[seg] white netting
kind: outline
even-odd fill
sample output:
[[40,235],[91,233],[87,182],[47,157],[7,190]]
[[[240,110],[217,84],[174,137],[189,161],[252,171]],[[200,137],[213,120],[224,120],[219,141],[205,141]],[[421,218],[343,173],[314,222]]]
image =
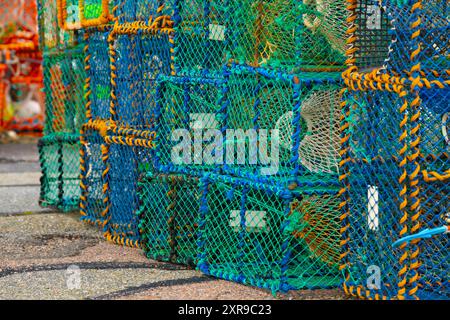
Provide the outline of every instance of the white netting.
[[[307,127],[306,132],[301,132],[302,138],[299,149],[299,158],[302,164],[309,170],[313,172],[333,173],[338,171],[339,147],[340,147],[339,126],[339,109],[340,95],[337,89],[325,88],[313,91],[304,101],[301,107],[301,117],[305,122]],[[292,138],[293,130],[292,126],[293,116],[293,112],[287,112],[276,122],[276,127],[279,131],[280,139],[280,146],[286,148],[292,148]]]

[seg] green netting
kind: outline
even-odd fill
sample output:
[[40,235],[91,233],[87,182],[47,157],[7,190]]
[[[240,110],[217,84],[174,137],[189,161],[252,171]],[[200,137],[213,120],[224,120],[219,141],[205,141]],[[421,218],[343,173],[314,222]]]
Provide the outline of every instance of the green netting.
[[335,67],[342,67],[344,62],[346,5],[346,1],[313,1],[282,0],[266,1],[234,1],[213,1],[191,0],[189,1],[176,1],[174,14],[176,25],[175,41],[176,49],[176,64],[180,73],[188,74],[194,72],[209,73],[220,73],[222,65],[228,61],[255,66],[282,68],[289,71],[308,68],[325,70]]
[[[227,84],[226,106],[225,113],[227,130],[234,130],[235,136],[227,135],[225,139],[226,171],[239,176],[245,176],[252,179],[260,179],[283,185],[294,183],[301,185],[315,182],[325,184],[332,182],[337,171],[339,156],[339,80],[340,75],[332,73],[302,73],[297,76],[293,76],[267,72],[263,69],[257,69],[235,66],[231,69]],[[267,156],[278,161],[278,167],[276,173],[262,178],[261,167],[275,166],[265,162],[261,154],[252,158],[251,147],[266,144]],[[247,148],[247,153],[238,151],[237,142]],[[247,134],[247,129],[254,129],[256,135]],[[273,131],[278,130],[278,139]]]
[[[103,0],[81,0],[82,4],[84,18],[87,20],[91,20],[100,18],[100,17],[106,13],[102,5]],[[108,10],[112,9],[114,1],[108,1],[109,3]]]
[[64,211],[69,211],[78,209],[80,193],[79,164],[79,134],[59,133],[55,133],[46,136],[39,141],[39,151],[42,174],[41,181],[40,204],[47,207],[56,207]]
[[203,182],[203,192],[199,230],[199,270],[218,277],[264,288],[274,291],[285,291],[294,289],[334,287],[340,283],[340,274],[338,270],[339,252],[339,198],[334,194],[314,193],[313,189],[299,189],[293,193],[286,190],[278,189],[248,181],[226,177],[206,177]]
[[140,202],[139,209],[137,213],[140,217],[140,222],[139,226],[143,242],[143,247],[147,257],[158,260],[191,265],[195,265],[197,252],[197,231],[198,215],[200,203],[200,190],[198,186],[198,180],[188,176],[168,175],[159,175],[155,176],[151,175],[140,180],[138,188]]
[[44,137],[40,143],[40,157],[42,173],[41,196],[41,204],[48,206],[56,206],[64,211],[75,210],[78,206],[80,194],[79,182],[80,170],[79,152],[80,148],[79,139],[79,133],[85,117],[85,104],[83,88],[85,79],[83,61],[83,53],[78,46],[70,50],[59,52],[54,51],[44,54],[44,88],[46,108],[46,119],[44,129]]
[[223,151],[220,144],[223,141],[216,141],[214,137],[221,134],[220,130],[224,127],[223,114],[220,110],[223,96],[221,92],[225,82],[217,79],[170,77],[159,77],[158,84],[158,89],[155,121],[157,125],[156,154],[156,164],[161,172],[177,172],[198,170],[198,172],[217,169],[223,162]]
[[79,133],[85,117],[84,87],[85,73],[83,59],[84,55],[81,47],[77,47],[63,52],[54,52],[44,55],[44,90],[46,97],[46,121],[44,130],[44,134],[49,134],[58,132],[73,133]]

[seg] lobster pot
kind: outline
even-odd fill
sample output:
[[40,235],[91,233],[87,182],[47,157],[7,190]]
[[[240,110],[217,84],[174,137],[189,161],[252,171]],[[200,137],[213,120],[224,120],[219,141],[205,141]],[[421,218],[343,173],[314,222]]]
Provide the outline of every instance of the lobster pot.
[[185,172],[200,172],[217,170],[223,163],[224,158],[223,149],[223,138],[222,129],[224,125],[222,108],[224,81],[220,79],[214,79],[190,77],[159,77],[158,82],[157,94],[156,127],[157,136],[156,145],[156,160],[158,168],[162,173]]
[[[108,239],[121,244],[137,244],[140,239],[138,228],[138,217],[136,214],[138,207],[137,184],[139,176],[141,172],[146,172],[151,170],[150,157],[150,149],[133,145],[118,143],[114,139],[109,142],[108,158],[107,163],[110,171],[106,177],[108,184],[108,200],[109,210],[108,214],[107,235]],[[119,136],[118,141],[126,139]]]
[[257,67],[281,68],[287,72],[291,72],[298,69],[314,71],[329,71],[333,69],[341,69],[344,64],[345,33],[346,9],[346,2],[341,0],[335,1],[310,1],[285,0],[267,1],[237,1],[231,0],[229,6],[230,10],[227,33],[229,45],[229,55],[236,63],[245,64]]
[[[422,70],[422,77],[439,79],[445,74],[441,71],[449,69],[448,54],[448,35],[449,26],[448,22],[449,8],[448,0],[433,0],[424,2],[421,7],[414,8],[415,0],[400,2],[393,0],[385,1],[381,7],[378,0],[357,0],[354,16],[356,29],[354,33],[355,39],[354,47],[357,49],[354,54],[356,64],[360,69],[369,71],[374,68],[383,68],[390,74],[406,76],[413,66],[420,62]],[[413,60],[409,58],[421,44],[420,50]],[[416,21],[421,21],[416,27],[412,28]],[[421,32],[418,36],[412,37],[417,31]]]
[[177,2],[173,0],[116,0],[114,1],[117,6],[116,14],[118,18],[120,23],[132,22],[139,21],[147,22],[151,18],[155,19],[162,16],[171,16],[174,11],[174,4]]
[[111,98],[111,74],[109,53],[108,38],[110,32],[107,28],[103,30],[93,29],[87,30],[86,44],[87,48],[86,57],[87,55],[86,66],[87,66],[86,75],[89,80],[88,85],[89,83],[90,94],[86,96],[90,103],[91,117],[93,119],[107,119],[111,118],[110,110]]
[[107,196],[105,186],[106,182],[104,176],[107,168],[107,164],[104,158],[107,150],[107,146],[101,133],[94,127],[89,127],[85,126],[83,129],[83,134],[81,138],[82,147],[81,148],[81,189],[80,206],[81,220],[85,221],[88,223],[102,227],[106,225],[108,216],[107,207]]
[[[450,243],[448,234],[442,234],[426,239],[422,239],[419,243],[421,265],[418,271],[420,277],[418,281],[418,285],[419,289],[418,294],[419,298],[426,300],[450,300],[450,278],[449,280]],[[448,200],[450,191],[448,179],[443,181],[422,181],[421,186],[423,194],[422,193],[421,203],[423,211],[421,218],[421,228],[426,229],[432,229],[444,226],[450,227],[450,204]]]
[[[44,52],[49,51],[53,51],[57,49],[66,49],[75,47],[77,44],[81,43],[81,32],[76,32],[62,28],[62,23],[57,20],[61,12],[58,12],[58,0],[38,0],[38,19],[39,35],[40,47]],[[68,18],[78,20],[77,11],[74,15],[72,12],[70,16],[68,13]],[[68,4],[75,8],[75,0],[68,0]],[[70,21],[64,21],[67,23]]]
[[138,213],[140,219],[139,226],[143,243],[143,247],[148,258],[194,266],[197,254],[197,224],[200,202],[200,191],[197,178],[181,175],[151,175],[143,176],[138,185],[138,195],[140,202]]
[[[388,72],[399,74],[403,74],[414,66],[420,62],[421,68],[422,76],[431,79],[442,79],[445,75],[445,70],[450,69],[450,63],[448,58],[449,52],[449,43],[448,36],[450,29],[448,17],[450,13],[450,6],[447,0],[433,0],[423,2],[422,7],[412,10],[415,1],[408,1],[404,4],[400,4],[395,1],[388,1],[386,4],[386,10],[391,21],[391,32],[395,42],[391,45],[390,56],[387,62]],[[420,51],[414,60],[408,59],[413,53],[420,46]],[[419,30],[420,34],[411,42],[412,35]],[[415,28],[410,27],[420,18],[420,24]]]
[[338,262],[339,258],[339,199],[334,195],[337,190],[299,189],[294,192],[269,187],[249,181],[220,176],[205,176],[202,187],[203,191],[199,227],[199,262],[198,267],[202,272],[220,278],[271,290],[275,292],[311,288],[335,287],[339,284]]
[[147,129],[152,127],[155,117],[154,113],[155,105],[156,78],[159,74],[168,75],[171,73],[171,58],[169,37],[171,31],[156,29],[153,31],[138,30],[133,34],[126,34],[127,28],[123,29],[119,28],[119,32],[115,36],[112,45],[114,48],[115,79],[116,85],[113,90],[117,95],[117,101],[114,101],[115,105],[115,114],[113,118],[119,125],[126,126],[130,126],[136,129]]
[[[450,140],[449,136],[450,130],[450,108],[448,102],[450,91],[447,87],[443,89],[425,89],[420,91],[421,103],[420,108],[421,116],[414,125],[419,124],[421,140],[420,147],[420,163],[422,171],[420,178],[420,197],[422,212],[420,220],[422,229],[432,229],[450,225],[450,206],[449,197],[450,161],[449,157],[450,149]],[[419,293],[423,299],[450,299],[449,292],[449,276],[448,272],[449,264],[449,236],[444,234],[433,237],[429,239],[424,239],[419,243],[421,252],[421,266],[419,270],[420,277],[419,284],[421,289]]]
[[[40,159],[42,172],[41,185],[41,204],[48,206],[54,206],[66,211],[74,210],[78,207],[80,194],[79,182],[80,170],[79,140],[80,136],[79,132],[84,120],[84,103],[83,88],[84,82],[83,53],[78,49],[61,54],[52,53],[44,56],[44,85],[46,108],[46,118],[44,130],[44,137],[40,143]],[[55,186],[59,191],[55,194]]]
[[174,43],[175,55],[175,64],[178,75],[207,74],[211,74],[220,75],[223,64],[226,62],[227,35],[227,14],[230,14],[224,1],[216,0],[211,1],[191,0],[186,1],[174,1],[174,17],[178,18],[175,25]]
[[85,73],[83,63],[84,56],[80,46],[70,51],[66,52],[46,54],[44,57],[44,89],[46,100],[46,121],[44,130],[44,134],[48,134],[60,132],[67,133],[78,133],[84,121],[85,113],[84,85]]
[[46,136],[40,140],[38,145],[42,175],[41,180],[40,205],[47,207],[55,207],[64,211],[72,211],[78,208],[80,194],[79,185],[80,181],[79,176],[79,134],[57,133],[50,135]]
[[340,99],[338,74],[301,73],[297,76],[285,75],[267,72],[263,69],[238,66],[232,66],[227,84],[227,102],[225,111],[226,115],[225,172],[240,176],[286,186],[292,183],[299,185],[317,182],[325,184],[330,183],[337,172],[339,153],[339,123],[340,113],[339,109]]
[[256,67],[282,68],[286,71],[292,71],[298,68],[321,71],[333,69],[341,69],[344,63],[345,31],[344,25],[346,20],[345,1],[333,1],[325,0],[320,2],[288,0],[266,1],[209,1],[192,0],[179,3],[174,13],[178,18],[175,39],[177,70],[180,74],[199,73],[204,74],[208,73],[219,74],[223,65],[231,61]]

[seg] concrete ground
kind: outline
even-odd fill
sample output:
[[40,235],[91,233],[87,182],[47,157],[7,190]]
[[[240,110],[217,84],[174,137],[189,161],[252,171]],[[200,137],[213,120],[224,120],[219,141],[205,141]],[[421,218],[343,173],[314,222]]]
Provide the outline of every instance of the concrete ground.
[[121,247],[106,242],[98,230],[81,222],[77,213],[64,214],[53,210],[40,208],[38,204],[40,175],[36,139],[14,144],[0,144],[0,244],[0,299],[199,299],[256,299],[260,300],[283,299],[345,299],[341,290],[326,290],[302,291],[274,297],[270,292],[208,277],[195,270],[190,270],[182,266],[148,260],[140,250]]

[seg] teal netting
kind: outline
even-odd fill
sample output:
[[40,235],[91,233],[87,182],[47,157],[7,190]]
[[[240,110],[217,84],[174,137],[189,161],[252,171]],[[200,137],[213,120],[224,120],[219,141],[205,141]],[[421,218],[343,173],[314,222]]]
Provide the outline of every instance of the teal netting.
[[339,255],[339,199],[336,193],[317,193],[312,189],[297,190],[292,192],[258,184],[251,181],[216,176],[211,178],[207,176],[202,181],[202,198],[199,228],[199,269],[208,274],[221,278],[268,289],[274,292],[310,288],[321,288],[337,286],[340,282],[340,273],[338,269]]
[[222,65],[230,61],[258,67],[282,68],[287,71],[306,69],[324,70],[342,67],[344,63],[346,5],[345,1],[310,1],[285,0],[265,1],[236,0],[224,1],[215,1],[191,0],[186,2],[174,0],[176,63],[179,73],[187,74],[196,73],[209,73],[220,74]]
[[140,222],[139,226],[142,237],[144,250],[149,258],[194,266],[197,258],[197,231],[198,215],[200,203],[200,192],[198,180],[187,176],[173,175],[158,175],[156,176],[143,177],[139,182],[138,190],[139,194],[140,204],[137,214],[140,215]]
[[[79,147],[79,132],[84,121],[84,95],[83,91],[84,79],[83,55],[80,48],[75,48],[69,51],[61,52],[55,52],[44,54],[44,87],[46,108],[46,119],[44,129],[44,136],[40,145],[40,157],[42,174],[41,204],[55,206],[67,211],[77,208],[80,194],[79,189]],[[61,190],[55,194],[55,185]]]

